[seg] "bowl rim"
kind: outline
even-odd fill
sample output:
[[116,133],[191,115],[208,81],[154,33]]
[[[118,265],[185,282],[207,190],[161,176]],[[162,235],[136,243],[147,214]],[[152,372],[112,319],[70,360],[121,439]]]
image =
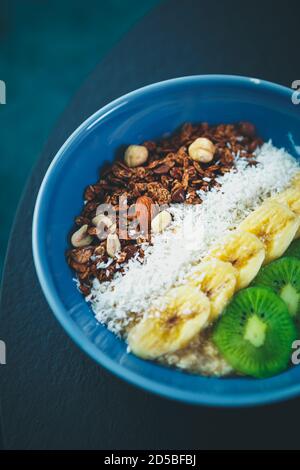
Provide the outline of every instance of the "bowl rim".
[[[43,201],[46,196],[48,183],[51,173],[68,148],[80,135],[84,129],[88,129],[97,122],[130,100],[150,91],[176,85],[183,82],[210,82],[214,81],[220,84],[242,85],[255,88],[259,86],[285,96],[292,96],[293,90],[287,87],[268,81],[251,77],[236,75],[210,74],[206,75],[193,75],[174,78],[147,85],[125,94],[107,104],[96,111],[74,130],[57,152],[47,169],[38,192],[33,215],[32,230],[32,244],[33,258],[36,271],[42,290],[53,313],[66,332],[79,347],[97,363],[124,380],[142,389],[163,397],[191,404],[219,407],[240,407],[261,405],[281,401],[300,394],[300,383],[295,383],[283,388],[277,388],[266,391],[247,392],[240,395],[233,393],[227,396],[221,395],[213,391],[209,393],[199,390],[199,393],[175,388],[171,385],[166,385],[159,382],[154,378],[142,377],[138,372],[132,371],[110,358],[88,339],[72,319],[65,313],[65,309],[59,296],[50,289],[48,281],[51,277],[51,272],[48,265],[41,255],[41,241],[39,235],[40,214],[42,209]],[[280,380],[281,374],[271,379]]]

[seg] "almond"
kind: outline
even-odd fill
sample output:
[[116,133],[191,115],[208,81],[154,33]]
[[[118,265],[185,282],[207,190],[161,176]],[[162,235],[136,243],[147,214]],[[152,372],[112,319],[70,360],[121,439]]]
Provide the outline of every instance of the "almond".
[[151,198],[147,196],[140,196],[137,200],[135,204],[135,212],[136,216],[140,221],[141,223],[141,218],[143,221],[147,221],[150,223],[152,219],[156,216],[159,211],[157,204],[155,204]]

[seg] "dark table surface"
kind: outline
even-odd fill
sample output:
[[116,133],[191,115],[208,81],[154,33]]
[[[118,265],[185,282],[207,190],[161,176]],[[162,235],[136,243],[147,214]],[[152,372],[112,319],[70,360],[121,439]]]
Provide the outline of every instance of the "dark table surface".
[[33,265],[31,247],[31,225],[34,202],[45,171],[56,152],[68,136],[86,117],[111,100],[131,90],[149,83],[173,77],[192,74],[221,73],[248,75],[275,81],[290,86],[293,80],[300,79],[299,50],[299,1],[288,0],[283,7],[282,2],[249,0],[245,2],[231,0],[210,2],[186,0],[172,0],[162,4],[139,23],[106,58],[84,84],[62,117],[50,138],[30,179],[17,213],[10,241],[2,287],[0,336],[7,344],[7,365],[0,366],[1,394],[4,446],[10,449],[97,449],[121,449],[164,448],[179,449],[300,448],[297,429],[300,407],[300,398],[284,403],[252,409],[216,409],[190,406],[153,396],[123,382],[98,366],[73,344],[52,315],[39,286]]

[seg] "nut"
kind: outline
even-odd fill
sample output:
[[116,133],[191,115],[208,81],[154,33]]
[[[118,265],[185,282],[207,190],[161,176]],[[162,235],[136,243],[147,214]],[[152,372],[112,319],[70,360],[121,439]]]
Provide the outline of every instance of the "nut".
[[137,200],[135,204],[135,210],[137,218],[143,217],[143,215],[147,216],[147,218],[150,222],[157,214],[159,210],[157,204],[154,204],[153,200],[150,197],[146,196],[140,196]]
[[193,160],[198,162],[207,163],[211,161],[213,159],[216,148],[212,141],[206,138],[198,138],[189,146],[188,151],[189,155]]
[[85,225],[72,234],[71,241],[72,245],[76,248],[83,247],[88,245],[92,242],[93,238],[87,233],[88,227],[87,223]]
[[109,233],[107,237],[106,244],[106,249],[107,253],[110,257],[114,258],[119,251],[121,250],[121,246],[120,241],[117,234],[115,233]]
[[158,205],[154,203],[150,197],[146,196],[140,196],[137,200],[135,204],[135,216],[139,223],[139,228],[140,232],[147,236],[149,234],[151,221],[158,213],[159,211]]
[[147,161],[148,157],[148,150],[146,147],[139,145],[131,145],[125,150],[124,160],[127,166],[131,168],[140,166],[141,165]]
[[99,233],[105,233],[106,231],[109,233],[115,233],[117,228],[117,227],[116,223],[112,221],[109,217],[102,214],[99,214],[92,219],[92,223],[97,227]]
[[151,224],[151,228],[153,233],[160,233],[162,232],[171,224],[172,220],[171,214],[168,211],[164,210],[154,217]]

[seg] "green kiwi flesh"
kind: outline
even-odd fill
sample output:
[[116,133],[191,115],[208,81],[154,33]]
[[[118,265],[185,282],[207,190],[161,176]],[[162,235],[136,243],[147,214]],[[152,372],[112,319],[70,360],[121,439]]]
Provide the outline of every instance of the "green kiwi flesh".
[[269,288],[258,286],[244,289],[236,294],[217,323],[213,332],[213,340],[220,352],[237,372],[259,378],[264,378],[272,376],[288,368],[292,351],[292,344],[297,336],[296,328],[284,301]]
[[271,288],[274,292],[278,294],[286,304],[291,315],[297,322],[300,311],[300,259],[293,257],[283,257],[273,262],[261,269],[261,270],[253,282],[253,285],[259,285]]

